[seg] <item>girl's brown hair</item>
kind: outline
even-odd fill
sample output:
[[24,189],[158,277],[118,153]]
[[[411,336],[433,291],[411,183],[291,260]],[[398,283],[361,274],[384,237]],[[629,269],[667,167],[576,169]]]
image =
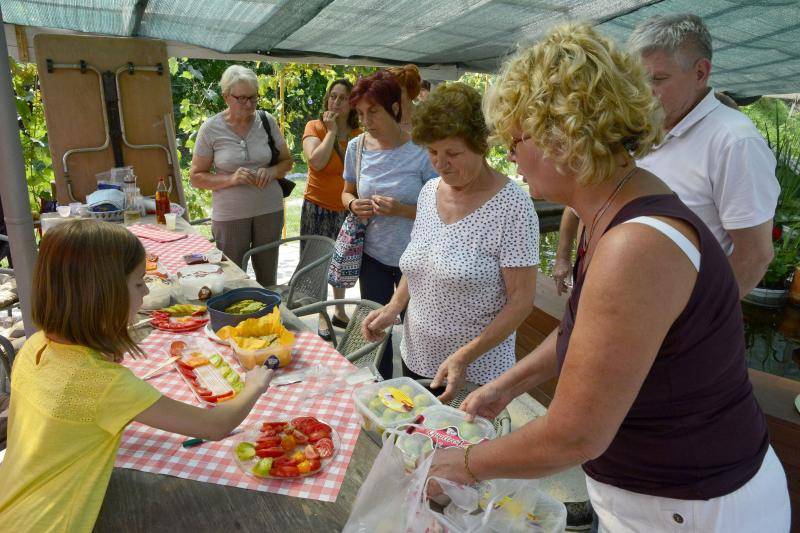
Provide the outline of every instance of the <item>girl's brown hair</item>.
[[[348,99],[353,90],[353,85],[348,79],[341,78],[333,81],[328,87],[324,96],[322,109],[323,113],[328,111],[329,99],[332,91],[335,86],[340,85],[344,86],[347,89]],[[351,107],[351,108],[348,114],[347,121],[348,126],[352,129],[356,129],[359,127],[359,123],[357,111]],[[322,120],[322,114],[319,119]]]
[[32,319],[46,333],[51,333],[70,342],[96,350],[110,359],[120,361],[125,351],[141,356],[141,350],[129,335],[128,326],[130,302],[127,278],[145,259],[145,250],[137,238],[122,226],[94,220],[78,220],[59,225],[49,230],[42,239],[34,271],[32,301]]

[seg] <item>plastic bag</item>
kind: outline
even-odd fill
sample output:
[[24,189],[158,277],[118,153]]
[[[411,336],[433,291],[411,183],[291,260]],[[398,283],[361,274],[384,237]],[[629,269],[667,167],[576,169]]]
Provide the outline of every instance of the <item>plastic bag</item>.
[[358,492],[343,533],[444,533],[444,529],[425,508],[429,506],[423,496],[433,456],[432,454],[413,472],[407,473],[401,456],[395,445],[395,432],[386,432],[384,436],[383,446],[375,461],[371,470]]
[[503,479],[484,482],[476,487],[463,486],[444,480],[437,479],[445,493],[452,501],[446,506],[442,514],[435,512],[427,505],[426,511],[428,515],[439,522],[450,533],[494,532],[561,533],[566,526],[566,509],[564,505],[538,489],[536,481]]

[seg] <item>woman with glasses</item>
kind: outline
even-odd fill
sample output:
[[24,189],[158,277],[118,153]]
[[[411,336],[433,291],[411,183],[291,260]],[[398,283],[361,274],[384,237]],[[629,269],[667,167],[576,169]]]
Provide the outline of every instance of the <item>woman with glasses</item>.
[[[347,79],[337,79],[330,84],[323,99],[322,118],[309,121],[306,125],[303,137],[303,150],[308,162],[308,176],[301,215],[300,235],[322,235],[335,240],[348,212],[342,202],[344,159],[348,141],[363,132],[358,126],[357,112],[348,104],[353,85]],[[349,321],[343,306],[337,306],[332,322],[336,327],[346,327]],[[326,340],[331,339],[331,333],[324,328],[321,319],[319,333]],[[346,290],[334,287],[333,292],[336,299],[344,298]]]
[[[284,177],[292,167],[292,159],[286,143],[272,114],[257,111],[258,81],[253,70],[233,64],[224,71],[220,83],[223,97],[228,107],[205,121],[198,131],[190,172],[192,186],[212,191],[212,232],[218,248],[231,260],[241,267],[244,254],[249,249],[280,239],[283,222],[283,206],[282,191],[276,179]],[[253,267],[258,281],[263,287],[276,284],[278,253],[277,249],[253,255]]]
[[558,383],[547,413],[502,437],[462,449],[437,450],[429,475],[462,483],[501,478],[540,478],[582,464],[600,532],[788,532],[791,519],[786,475],[770,443],[766,423],[748,376],[739,291],[730,262],[708,227],[657,177],[635,163],[662,141],[663,110],[650,88],[644,66],[586,23],[557,26],[535,45],[521,50],[506,63],[484,106],[493,133],[516,148],[513,159],[534,196],[574,207],[583,222],[573,288],[560,326],[509,371],[469,395],[461,406],[468,414],[494,417],[516,396],[558,376]]

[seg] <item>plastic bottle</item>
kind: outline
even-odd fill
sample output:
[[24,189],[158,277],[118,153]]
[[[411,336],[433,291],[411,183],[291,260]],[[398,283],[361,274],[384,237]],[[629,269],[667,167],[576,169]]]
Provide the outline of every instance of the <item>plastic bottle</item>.
[[157,186],[155,197],[156,209],[156,222],[159,224],[167,224],[164,215],[170,211],[170,203],[168,193],[168,191],[163,178],[159,178],[159,182]]

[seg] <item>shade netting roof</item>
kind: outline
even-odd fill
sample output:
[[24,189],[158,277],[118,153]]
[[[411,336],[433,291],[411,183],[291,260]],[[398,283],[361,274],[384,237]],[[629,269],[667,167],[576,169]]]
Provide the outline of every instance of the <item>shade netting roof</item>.
[[415,63],[421,66],[450,65],[477,72],[493,72],[518,43],[532,41],[554,23],[569,19],[591,21],[622,43],[637,23],[657,14],[692,12],[705,18],[714,39],[712,83],[717,90],[726,90],[740,96],[798,92],[800,85],[800,6],[797,1],[683,0],[319,0],[0,0],[3,17],[6,23],[116,36],[138,36],[190,44],[227,54],[255,53],[286,58],[329,57],[332,64],[338,59],[375,61],[383,63]]

